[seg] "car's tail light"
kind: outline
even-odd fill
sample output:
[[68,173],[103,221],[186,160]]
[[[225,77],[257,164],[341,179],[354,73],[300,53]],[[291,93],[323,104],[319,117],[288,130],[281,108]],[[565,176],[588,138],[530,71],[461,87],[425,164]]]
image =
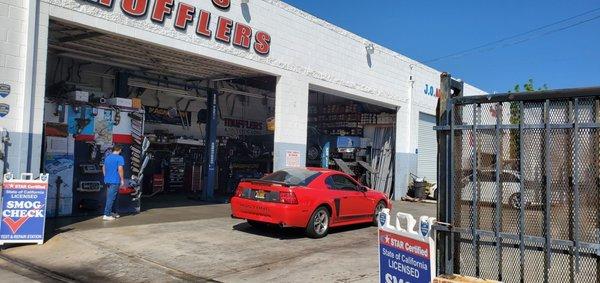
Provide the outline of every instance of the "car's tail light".
[[280,201],[281,203],[288,204],[298,204],[298,201],[296,196],[295,193],[291,192],[280,192],[280,197],[279,195]]
[[240,187],[239,186],[236,190],[235,195],[237,197],[242,197],[244,189]]

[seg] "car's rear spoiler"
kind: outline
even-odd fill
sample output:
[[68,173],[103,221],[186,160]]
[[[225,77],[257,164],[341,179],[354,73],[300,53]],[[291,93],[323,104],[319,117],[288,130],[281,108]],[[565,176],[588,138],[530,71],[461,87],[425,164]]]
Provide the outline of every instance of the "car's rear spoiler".
[[264,184],[274,184],[290,187],[291,185],[287,183],[279,181],[268,180],[256,179],[242,179],[241,182],[246,182]]

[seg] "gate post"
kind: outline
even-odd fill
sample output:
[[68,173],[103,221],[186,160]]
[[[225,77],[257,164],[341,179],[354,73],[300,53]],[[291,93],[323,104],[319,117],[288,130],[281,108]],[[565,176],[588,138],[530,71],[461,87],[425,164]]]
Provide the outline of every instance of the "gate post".
[[[437,179],[438,187],[438,196],[437,219],[442,222],[452,225],[454,221],[455,200],[453,187],[454,173],[454,166],[457,162],[454,159],[454,152],[456,149],[454,143],[454,124],[455,126],[454,104],[452,98],[462,96],[463,94],[463,82],[452,79],[450,74],[446,73],[442,73],[440,86],[441,90],[441,95],[438,101],[437,112],[437,122],[438,130],[437,134],[438,148],[438,161],[437,165],[438,173]],[[457,249],[460,245],[454,241],[454,235],[451,231],[437,232],[438,269],[438,273],[451,274],[458,272],[458,264],[460,257]],[[461,160],[458,160],[458,164],[461,164]],[[461,159],[461,154],[457,158]]]

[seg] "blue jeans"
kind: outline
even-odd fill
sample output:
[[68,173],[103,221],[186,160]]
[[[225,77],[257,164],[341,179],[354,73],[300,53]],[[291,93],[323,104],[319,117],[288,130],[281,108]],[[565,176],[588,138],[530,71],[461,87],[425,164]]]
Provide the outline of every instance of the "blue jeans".
[[119,186],[121,185],[117,184],[107,184],[108,187],[107,190],[106,202],[104,210],[104,215],[107,216],[111,216],[113,212],[116,213],[117,211],[117,204],[116,206],[117,201]]

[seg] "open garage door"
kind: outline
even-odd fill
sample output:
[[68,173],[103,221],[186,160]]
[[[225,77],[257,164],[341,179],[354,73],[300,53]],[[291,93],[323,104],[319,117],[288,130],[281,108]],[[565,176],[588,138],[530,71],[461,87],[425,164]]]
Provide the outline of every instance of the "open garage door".
[[437,181],[437,154],[436,133],[433,128],[436,124],[436,120],[435,116],[423,113],[419,113],[418,151],[418,165],[417,176],[425,178],[427,182],[436,183]]
[[393,196],[395,156],[395,132],[396,110],[345,97],[316,91],[311,91],[309,98],[309,104],[307,152],[307,166],[327,168],[342,171],[358,180],[363,184],[373,189],[383,192],[389,196]]
[[100,32],[92,28],[51,19],[49,30],[44,124],[45,144],[43,171],[51,175],[49,194],[50,215],[96,215],[102,212],[105,196],[101,166],[114,145],[122,145],[126,177],[135,182],[136,190],[122,190],[119,199],[120,212],[127,213],[154,208],[198,205],[197,199],[212,201],[227,201],[242,178],[258,178],[273,170],[273,133],[267,129],[267,121],[274,118],[276,78],[255,70],[161,46],[153,45],[135,39]]

